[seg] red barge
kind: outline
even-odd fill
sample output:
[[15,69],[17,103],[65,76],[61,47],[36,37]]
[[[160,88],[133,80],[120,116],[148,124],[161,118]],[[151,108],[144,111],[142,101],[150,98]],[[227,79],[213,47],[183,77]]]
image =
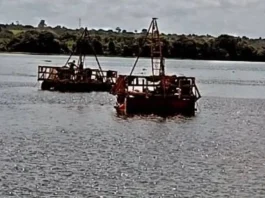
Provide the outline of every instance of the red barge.
[[146,76],[132,75],[134,69],[141,54],[137,58],[133,67],[129,75],[119,75],[114,86],[113,86],[110,93],[117,96],[117,103],[115,107],[118,113],[127,115],[134,114],[146,114],[169,115],[173,115],[180,114],[194,116],[196,109],[196,103],[201,97],[195,81],[195,77],[180,76],[174,75],[165,75],[165,61],[162,52],[162,44],[160,40],[160,36],[157,23],[157,19],[153,18],[146,35],[144,45],[146,41],[149,41],[151,52],[151,57],[152,75]]

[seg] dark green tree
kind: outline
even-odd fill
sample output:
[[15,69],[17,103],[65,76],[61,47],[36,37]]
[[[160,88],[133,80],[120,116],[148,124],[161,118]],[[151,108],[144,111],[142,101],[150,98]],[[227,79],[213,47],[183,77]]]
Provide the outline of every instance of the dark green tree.
[[111,40],[108,45],[108,49],[110,54],[112,55],[116,55],[116,48],[115,43]]

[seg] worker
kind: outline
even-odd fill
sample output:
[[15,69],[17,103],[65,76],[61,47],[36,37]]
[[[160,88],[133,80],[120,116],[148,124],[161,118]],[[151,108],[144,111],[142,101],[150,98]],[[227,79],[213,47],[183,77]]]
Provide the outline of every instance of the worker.
[[74,70],[74,67],[76,67],[75,60],[73,60],[73,61],[68,63],[69,65],[70,70]]
[[97,72],[96,75],[96,80],[99,82],[103,82],[103,78],[101,74]]
[[79,63],[78,70],[77,80],[81,80],[83,77],[83,73],[84,75],[83,70],[83,62],[82,61]]
[[75,79],[75,71],[74,67],[77,67],[75,63],[75,60],[73,60],[73,61],[68,63],[69,67],[69,71],[71,76],[70,75],[70,79]]

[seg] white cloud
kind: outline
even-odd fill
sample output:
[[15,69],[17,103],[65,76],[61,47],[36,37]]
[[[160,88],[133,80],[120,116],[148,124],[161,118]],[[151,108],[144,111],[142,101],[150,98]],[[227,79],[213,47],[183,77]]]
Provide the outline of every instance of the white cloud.
[[218,35],[231,32],[238,35],[244,35],[252,37],[256,37],[265,36],[265,27],[263,20],[265,13],[265,0],[173,0],[165,0],[161,1],[149,0],[52,0],[0,0],[0,23],[8,23],[18,21],[24,24],[28,24],[37,25],[40,19],[45,19],[48,24],[54,26],[58,24],[73,28],[78,28],[78,18],[82,17],[82,24],[91,28],[110,28],[114,29],[118,26],[124,29],[131,31],[138,29],[147,28],[150,22],[152,17],[158,17],[160,29],[164,32],[172,33],[199,34],[209,34]]

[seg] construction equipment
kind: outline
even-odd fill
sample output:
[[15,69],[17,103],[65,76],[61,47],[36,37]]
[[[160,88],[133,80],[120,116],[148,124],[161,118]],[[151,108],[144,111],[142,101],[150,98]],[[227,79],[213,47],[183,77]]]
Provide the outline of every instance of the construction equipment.
[[87,41],[95,57],[99,69],[85,68],[85,50],[81,48],[77,64],[74,62],[69,62],[71,58],[76,52],[77,48],[72,52],[64,66],[60,67],[54,66],[38,66],[38,81],[42,81],[41,88],[43,90],[51,90],[67,92],[81,92],[100,91],[104,91],[109,92],[116,81],[117,75],[117,71],[107,70],[109,71],[103,71],[101,67],[93,46],[91,37],[89,35],[87,28],[85,28],[79,41],[82,43]]
[[157,22],[157,18],[153,18],[145,37],[143,44],[148,43],[151,51],[151,59],[152,75],[146,76],[133,75],[133,72],[137,64],[139,58],[141,54],[141,49],[129,75],[119,75],[114,86],[113,86],[110,93],[117,96],[117,102],[115,107],[118,113],[127,115],[134,114],[147,114],[170,115],[180,114],[191,115],[195,115],[196,108],[195,106],[197,101],[201,96],[195,82],[195,77],[191,77],[172,75],[165,75],[165,61],[162,52],[163,47],[160,38]]

